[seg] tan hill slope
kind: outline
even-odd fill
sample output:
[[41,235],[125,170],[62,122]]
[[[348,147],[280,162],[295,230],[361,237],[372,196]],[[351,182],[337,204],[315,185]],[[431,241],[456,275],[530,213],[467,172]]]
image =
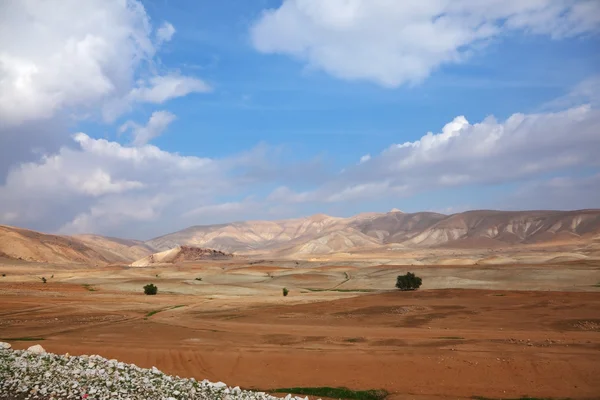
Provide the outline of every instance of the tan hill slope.
[[157,251],[141,241],[124,239],[85,234],[87,235],[75,235],[74,238],[82,242],[112,262],[130,262],[144,257]]
[[76,239],[62,236],[45,234],[29,230],[5,226],[0,226],[0,253],[9,258],[38,262],[67,263],[78,263],[106,264],[111,261],[82,242]]
[[554,211],[520,211],[516,212],[485,210],[471,211],[450,215],[429,212],[405,213],[395,210],[388,213],[370,213],[348,218],[339,218],[320,215],[304,218],[276,221],[251,221],[209,226],[195,226],[145,242],[151,247],[164,250],[181,245],[207,247],[242,254],[260,254],[289,257],[318,254],[376,250],[386,249],[392,244],[401,248],[430,248],[434,247],[483,248],[564,243],[583,243],[600,235],[600,210]]
[[228,253],[222,252],[217,250],[193,247],[189,246],[179,246],[172,249],[150,255],[132,263],[131,266],[138,267],[143,267],[164,264],[174,264],[187,261],[195,261],[215,259],[228,259],[234,256]]
[[[42,262],[99,264],[140,262],[155,252],[168,250],[185,246],[260,257],[309,258],[313,255],[373,254],[385,251],[387,255],[399,254],[404,251],[435,248],[446,249],[482,249],[509,248],[513,250],[522,247],[566,246],[568,251],[600,257],[600,209],[568,211],[520,211],[516,212],[485,210],[471,211],[450,215],[429,212],[405,213],[395,210],[388,213],[365,213],[349,218],[339,218],[320,214],[309,217],[275,221],[250,221],[208,226],[195,226],[145,242],[92,235],[63,236],[46,234],[0,225],[0,256]],[[221,255],[215,253],[211,255],[184,251],[177,262]]]
[[103,237],[94,235],[68,236],[46,234],[30,230],[0,225],[0,256],[13,259],[19,259],[27,261],[57,263],[81,263],[97,265],[104,265],[117,262],[131,262],[153,252],[147,245],[142,242]]

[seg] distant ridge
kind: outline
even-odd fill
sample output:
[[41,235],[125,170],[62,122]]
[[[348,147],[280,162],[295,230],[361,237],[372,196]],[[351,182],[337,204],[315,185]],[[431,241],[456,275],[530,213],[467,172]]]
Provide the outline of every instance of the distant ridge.
[[[309,217],[274,221],[252,221],[192,227],[144,242],[140,241],[105,237],[97,235],[78,235],[72,236],[52,235],[14,227],[0,226],[0,258],[53,263],[83,263],[92,265],[148,263],[147,256],[160,257],[157,253],[179,249],[167,257],[179,257],[174,262],[207,258],[231,257],[231,254],[277,258],[310,258],[314,256],[331,255],[373,254],[383,252],[389,256],[416,249],[487,249],[551,246],[570,246],[577,255],[577,248],[585,248],[588,254],[600,257],[600,209],[588,209],[569,211],[511,211],[475,210],[449,215],[432,212],[405,213],[398,211],[383,213],[366,212],[346,219],[319,214]],[[189,250],[196,247],[202,250]]]
[[239,254],[255,254],[262,253],[285,257],[303,256],[313,254],[330,254],[342,252],[386,250],[391,244],[395,248],[422,248],[431,247],[482,248],[561,243],[570,243],[592,240],[600,234],[600,209],[592,209],[569,211],[513,211],[475,210],[449,215],[431,212],[404,213],[395,209],[387,213],[363,213],[353,217],[345,218],[332,217],[321,214],[309,217],[276,221],[253,221],[192,227],[147,241],[147,245],[153,248],[164,250],[181,245],[206,247]]

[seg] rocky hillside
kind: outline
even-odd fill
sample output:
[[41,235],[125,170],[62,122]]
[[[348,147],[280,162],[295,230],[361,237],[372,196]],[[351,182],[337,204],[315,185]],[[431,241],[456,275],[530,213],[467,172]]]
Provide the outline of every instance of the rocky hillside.
[[187,261],[230,259],[234,255],[217,250],[187,246],[179,246],[172,249],[150,255],[132,263],[131,266],[138,267],[143,267],[161,264],[174,264]]
[[415,248],[432,247],[481,248],[569,243],[600,238],[600,210],[554,211],[520,211],[516,212],[485,210],[479,210],[450,215],[429,212],[409,213],[394,211],[387,213],[370,213],[348,218],[341,218],[318,215],[306,218],[277,221],[252,221],[219,225],[196,226],[146,242],[151,248],[164,249],[182,245],[206,247],[242,254],[266,253],[279,256],[295,256],[384,249],[393,244],[397,247]]
[[0,257],[11,259],[38,262],[61,263],[83,263],[93,265],[104,265],[117,262],[130,262],[153,252],[142,242],[131,241],[90,235],[73,237],[47,234],[20,228],[0,225]]
[[251,221],[217,225],[195,226],[145,242],[92,235],[62,236],[50,235],[19,228],[0,226],[0,257],[37,261],[63,263],[75,262],[99,265],[138,262],[146,266],[157,262],[176,262],[209,258],[228,257],[229,253],[267,257],[304,258],[316,255],[375,252],[381,251],[428,248],[459,248],[484,249],[523,246],[588,246],[592,255],[600,251],[600,209],[569,211],[519,211],[515,212],[486,210],[471,211],[450,215],[428,212],[406,213],[396,210],[386,213],[366,213],[348,218],[331,217],[321,214],[309,217],[275,221]]

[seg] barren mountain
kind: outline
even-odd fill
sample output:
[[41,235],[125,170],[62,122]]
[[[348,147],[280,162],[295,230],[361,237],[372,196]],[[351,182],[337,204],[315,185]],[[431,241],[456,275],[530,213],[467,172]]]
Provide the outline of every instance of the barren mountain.
[[125,240],[92,235],[70,236],[52,235],[14,227],[0,225],[0,256],[8,258],[39,262],[64,263],[80,263],[104,265],[115,262],[130,262],[145,256],[154,251],[142,242]]
[[69,263],[75,262],[95,264],[108,264],[110,261],[98,252],[76,239],[69,237],[45,234],[29,230],[6,226],[0,226],[0,255],[9,258],[40,262]]
[[277,221],[251,221],[217,225],[195,226],[145,242],[104,237],[95,235],[62,236],[45,234],[23,229],[0,226],[0,256],[35,261],[64,263],[81,262],[90,264],[127,263],[143,259],[153,253],[186,246],[268,258],[309,258],[313,256],[359,254],[363,257],[373,254],[384,254],[386,258],[428,249],[480,249],[485,250],[502,248],[516,251],[520,248],[560,248],[573,254],[600,257],[600,210],[554,211],[520,211],[516,212],[481,210],[449,215],[428,212],[408,213],[394,210],[388,213],[365,213],[349,218],[338,218],[320,214],[309,217]]
[[388,213],[370,213],[348,218],[339,218],[320,215],[304,218],[276,221],[252,221],[210,226],[196,226],[146,242],[149,246],[159,249],[166,249],[182,245],[205,247],[243,254],[264,254],[289,257],[333,253],[375,250],[385,248],[390,244],[396,244],[404,248],[487,248],[523,245],[548,245],[562,243],[583,243],[600,235],[600,210],[554,211],[521,211],[517,212],[482,210],[465,212],[448,216],[443,214],[426,212],[408,214],[395,210]]
[[131,266],[138,267],[143,267],[161,264],[173,264],[186,261],[194,261],[216,259],[227,259],[232,257],[234,255],[216,250],[185,246],[180,246],[172,249],[150,255],[132,263]]
[[155,252],[155,250],[142,241],[100,236],[98,235],[91,235],[75,235],[74,238],[82,242],[112,262],[130,262],[133,260],[137,260]]

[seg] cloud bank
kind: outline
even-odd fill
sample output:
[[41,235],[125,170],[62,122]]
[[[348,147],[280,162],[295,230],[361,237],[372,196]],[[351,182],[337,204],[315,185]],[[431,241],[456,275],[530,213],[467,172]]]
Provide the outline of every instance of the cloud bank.
[[420,82],[441,66],[463,62],[492,40],[517,31],[538,35],[545,35],[558,39],[597,32],[600,27],[600,2],[593,0],[567,0],[563,1],[545,0],[432,0],[410,1],[370,0],[285,0],[279,8],[266,10],[250,29],[253,46],[260,52],[288,55],[306,63],[308,67],[322,70],[335,77],[350,80],[367,80],[385,87],[397,87],[403,84]]

